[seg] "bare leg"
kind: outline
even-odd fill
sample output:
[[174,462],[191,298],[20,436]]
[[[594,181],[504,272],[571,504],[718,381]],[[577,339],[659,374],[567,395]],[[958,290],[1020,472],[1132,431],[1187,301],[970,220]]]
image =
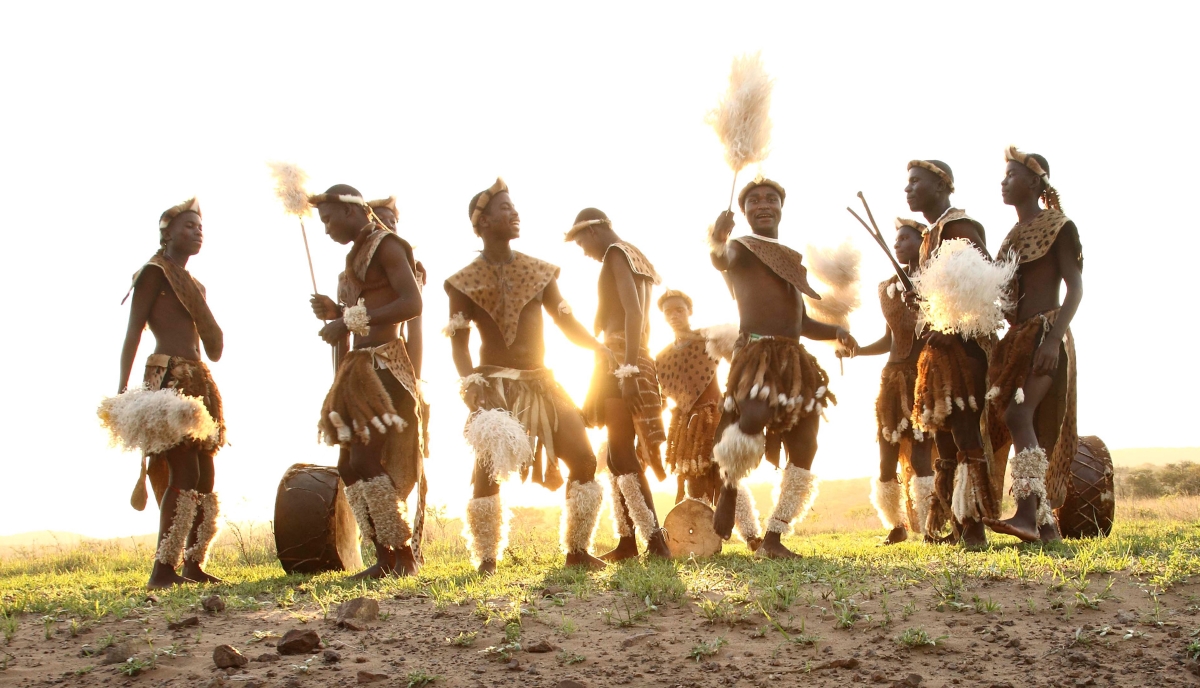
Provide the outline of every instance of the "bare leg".
[[792,521],[805,515],[815,497],[816,485],[810,470],[818,448],[817,440],[820,418],[819,414],[814,413],[799,420],[793,428],[783,435],[782,439],[789,459],[781,485],[779,502],[767,523],[766,532],[756,554],[768,558],[797,558],[796,554],[782,544],[781,539],[784,529],[790,530]]
[[[1036,410],[1054,383],[1051,376],[1030,376],[1023,386],[1025,397],[1022,403],[1010,402],[1005,415],[1005,421],[1013,438],[1014,450],[1018,456],[1027,451],[1039,449],[1034,425]],[[986,519],[987,526],[997,532],[1013,535],[1026,542],[1035,542],[1041,540],[1053,541],[1058,539],[1057,529],[1052,526],[1046,528],[1045,535],[1039,525],[1037,516],[1041,498],[1035,494],[1016,499],[1016,513],[1011,518],[1002,520]],[[1014,464],[1014,480],[1018,478]],[[1040,480],[1045,481],[1044,474]]]
[[160,523],[158,545],[151,574],[147,585],[148,589],[160,589],[196,581],[177,574],[175,570],[181,560],[187,532],[191,530],[195,511],[194,492],[199,481],[198,450],[192,442],[185,442],[164,453],[169,469],[169,484],[160,506]]
[[[636,435],[632,417],[623,399],[606,399],[605,403],[605,418],[608,434],[609,466],[618,483],[628,511],[637,529],[641,531],[647,542],[647,554],[669,558],[670,553],[655,512],[652,494],[636,455],[634,446]],[[636,480],[636,491],[627,487],[631,480]],[[636,503],[640,495],[642,504]],[[604,556],[615,555],[614,551]]]

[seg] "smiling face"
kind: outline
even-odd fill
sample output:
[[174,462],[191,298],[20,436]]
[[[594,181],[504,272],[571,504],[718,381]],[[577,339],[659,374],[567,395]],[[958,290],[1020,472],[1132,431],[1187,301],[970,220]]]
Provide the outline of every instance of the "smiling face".
[[365,210],[360,206],[334,201],[330,201],[318,204],[318,214],[325,227],[326,234],[336,242],[345,245],[354,241],[360,231],[367,223]]
[[1035,199],[1040,196],[1041,188],[1041,179],[1022,163],[1015,161],[1009,161],[1006,166],[1005,175],[1001,183],[1001,193],[1004,204],[1016,206],[1028,203],[1031,198]]
[[691,312],[686,302],[681,297],[673,296],[664,301],[662,310],[664,317],[674,332],[680,334],[690,332],[690,326],[689,319]]
[[491,198],[488,204],[479,218],[477,231],[480,236],[489,236],[495,239],[506,240],[518,239],[520,235],[520,217],[507,191],[502,191]]
[[744,213],[752,231],[758,233],[764,231],[777,231],[782,215],[782,200],[778,192],[770,186],[762,185],[751,190],[745,198]]
[[897,261],[903,264],[912,265],[918,261],[922,237],[921,233],[915,228],[903,225],[897,232],[896,240],[893,247]]
[[914,212],[922,212],[936,205],[937,201],[948,192],[945,182],[932,172],[921,167],[914,167],[908,171],[908,182],[905,188],[906,197],[910,210]]
[[203,233],[201,217],[196,213],[191,211],[186,211],[175,217],[161,233],[162,244],[172,255],[181,256],[194,256],[200,252],[203,241]]

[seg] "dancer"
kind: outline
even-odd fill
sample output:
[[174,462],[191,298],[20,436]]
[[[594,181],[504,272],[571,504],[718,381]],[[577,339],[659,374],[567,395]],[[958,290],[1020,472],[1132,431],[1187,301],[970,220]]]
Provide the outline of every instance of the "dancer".
[[[500,497],[500,482],[517,472],[554,491],[564,483],[557,464],[561,458],[568,468],[562,536],[567,565],[600,569],[606,564],[588,553],[604,493],[595,477],[596,459],[586,436],[583,416],[544,364],[543,307],[572,343],[612,356],[574,317],[556,285],[559,267],[512,250],[509,243],[520,236],[520,219],[505,182],[499,180],[472,198],[468,209],[472,227],[484,244],[479,256],[444,282],[450,305],[450,321],[444,333],[451,338],[453,358],[461,378],[461,393],[471,415],[464,433],[474,450],[473,497],[467,506],[466,523],[469,548],[480,573],[493,574],[503,549],[505,527]],[[471,322],[481,337],[480,365],[476,368],[469,348]]]
[[798,341],[800,336],[821,340],[835,340],[853,352],[858,346],[847,330],[807,318],[802,295],[821,298],[808,283],[800,254],[778,242],[778,229],[786,193],[780,183],[758,176],[740,191],[738,202],[754,234],[729,239],[735,221],[731,211],[722,212],[708,233],[713,266],[728,276],[739,309],[740,331],[725,391],[724,411],[713,453],[721,469],[723,484],[714,519],[714,530],[727,540],[733,528],[738,483],[758,465],[765,451],[770,461],[778,465],[780,441],[789,453],[774,511],[767,522],[767,532],[756,554],[766,557],[796,557],[779,539],[811,506],[817,494],[817,480],[810,470],[817,448],[818,424],[825,404],[837,402],[828,389],[828,375]]
[[666,439],[656,366],[648,351],[650,325],[649,312],[653,286],[661,283],[661,279],[641,250],[618,237],[608,217],[599,209],[587,208],[580,212],[563,239],[577,244],[587,256],[602,264],[598,286],[598,304],[593,332],[604,334],[604,346],[619,357],[615,369],[607,355],[598,355],[583,411],[589,427],[607,428],[607,463],[613,480],[613,514],[620,540],[616,548],[600,557],[607,561],[617,561],[638,556],[635,530],[646,539],[649,554],[669,558],[670,552],[656,514],[651,490],[643,470],[650,465],[661,480],[665,477],[659,448]]
[[[1062,211],[1057,191],[1050,183],[1048,161],[1040,155],[1023,153],[1011,146],[1006,151],[1006,172],[1001,184],[1002,200],[1016,209],[1018,220],[1001,245],[999,256],[1015,253],[1019,265],[1012,285],[1017,309],[1006,334],[994,351],[989,370],[989,398],[1003,414],[1017,451],[1012,461],[1012,494],[1016,502],[1016,515],[1006,520],[984,519],[993,530],[1017,536],[1024,541],[1053,541],[1059,537],[1051,506],[1063,503],[1071,465],[1078,447],[1076,420],[1076,365],[1074,341],[1070,327],[1083,295],[1082,250],[1076,226]],[[1065,284],[1065,297],[1059,305],[1059,284]]]
[[[147,390],[173,389],[176,393],[201,400],[217,431],[202,440],[180,434],[166,441],[173,446],[161,452],[142,458],[142,469],[132,502],[139,511],[146,503],[145,479],[148,475],[161,511],[158,542],[148,588],[159,589],[190,582],[221,582],[204,571],[208,551],[217,534],[218,498],[213,490],[215,478],[214,457],[226,441],[221,395],[200,353],[201,341],[209,360],[218,361],[223,354],[223,335],[206,302],[206,289],[185,269],[189,258],[198,254],[203,244],[202,214],[194,197],[161,213],[159,222],[160,248],[133,277],[131,310],[121,356],[118,394],[125,393],[143,331],[148,325],[156,340],[155,351],[147,359],[143,383]],[[167,433],[173,430],[165,424],[155,432]],[[174,571],[183,562],[181,574]]]
[[[971,547],[986,545],[986,535],[981,517],[995,517],[999,492],[992,479],[990,454],[985,449],[985,437],[981,431],[982,406],[978,397],[986,385],[987,354],[979,341],[953,334],[927,332],[922,335],[925,341],[918,360],[918,374],[914,397],[913,424],[924,432],[933,431],[939,455],[934,467],[935,501],[929,518],[934,522],[942,522],[952,513],[955,524],[954,532],[946,541],[959,541]],[[910,209],[923,215],[929,223],[924,235],[920,251],[921,266],[929,261],[942,242],[949,239],[965,239],[988,258],[984,227],[960,209],[952,207],[949,198],[955,189],[952,170],[946,163],[936,160],[913,160],[908,165],[908,181],[905,191]],[[934,388],[934,376],[950,383],[950,389]],[[948,404],[934,403],[948,396],[956,402]],[[927,528],[926,537],[942,541]]]
[[[715,434],[721,417],[721,391],[716,377],[720,358],[731,359],[738,329],[730,325],[693,330],[689,320],[693,310],[693,300],[683,291],[667,289],[658,301],[658,306],[675,334],[675,340],[657,355],[656,363],[663,394],[674,402],[668,434],[666,458],[667,468],[677,475],[678,487],[676,503],[683,501],[686,496],[715,506],[721,485],[719,468],[712,455]],[[755,552],[762,541],[757,514],[749,489],[739,483],[734,525],[751,550]]]
[[[883,544],[893,544],[907,540],[909,530],[922,534],[928,517],[934,482],[931,463],[932,439],[911,423],[918,359],[924,343],[917,336],[917,311],[903,299],[904,287],[898,276],[894,275],[880,283],[878,290],[881,307],[886,323],[885,333],[880,339],[859,349],[856,356],[889,354],[881,376],[881,385],[876,404],[877,429],[880,452],[880,478],[872,484],[871,500],[885,528],[890,531]],[[914,220],[897,218],[894,250],[897,261],[905,265],[905,272],[911,276],[917,269],[924,225]],[[904,480],[898,480],[898,468],[903,463]],[[911,510],[905,510],[904,502],[912,506]]]
[[421,314],[422,300],[414,272],[415,262],[410,245],[393,232],[371,220],[371,209],[356,188],[341,183],[309,198],[332,240],[351,247],[346,257],[346,269],[338,278],[338,302],[319,294],[310,299],[315,317],[328,321],[318,335],[329,344],[345,349],[346,338],[353,333],[353,345],[341,359],[333,383],[322,406],[319,427],[325,443],[341,445],[338,467],[348,501],[363,536],[374,544],[377,562],[352,578],[380,578],[390,574],[413,575],[418,571],[423,520],[423,495],[419,493],[412,525],[402,515],[408,496],[423,478],[420,396],[416,384],[417,379],[399,325]]

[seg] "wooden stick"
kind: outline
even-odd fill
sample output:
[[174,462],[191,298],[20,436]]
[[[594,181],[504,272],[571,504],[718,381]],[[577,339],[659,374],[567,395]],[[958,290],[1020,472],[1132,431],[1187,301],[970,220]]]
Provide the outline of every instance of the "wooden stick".
[[732,208],[732,204],[736,190],[736,184],[737,180],[738,170],[734,170],[733,179],[731,186],[731,192],[727,212],[731,212]]
[[913,288],[912,282],[892,255],[884,240],[851,208],[847,206],[846,210],[858,220],[875,240],[888,257],[906,290],[911,291]]
[[300,223],[308,264],[310,271],[310,277],[312,282],[313,292],[314,296],[319,293],[317,288],[309,246],[307,239],[306,230],[302,219],[300,219]]

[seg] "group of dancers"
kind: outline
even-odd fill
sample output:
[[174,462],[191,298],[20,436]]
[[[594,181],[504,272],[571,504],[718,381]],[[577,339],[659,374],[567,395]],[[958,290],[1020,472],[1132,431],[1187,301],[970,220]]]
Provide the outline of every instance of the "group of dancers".
[[[1011,288],[1010,326],[1003,339],[934,331],[921,320],[918,294],[898,274],[878,285],[887,330],[879,340],[862,347],[845,328],[809,317],[803,297],[818,298],[800,254],[779,241],[786,191],[780,183],[758,176],[736,196],[751,233],[734,236],[735,214],[722,211],[708,231],[712,266],[722,274],[738,304],[739,326],[692,329],[692,298],[675,288],[652,297],[661,278],[650,260],[597,208],[582,210],[564,236],[600,264],[598,305],[592,331],[580,323],[558,287],[559,267],[512,249],[521,221],[510,190],[500,178],[468,202],[469,223],[483,245],[478,256],[443,282],[449,301],[448,336],[469,415],[463,436],[475,455],[465,527],[473,562],[482,574],[494,573],[506,538],[500,486],[515,475],[566,493],[560,537],[568,565],[594,569],[639,555],[639,536],[648,555],[670,557],[669,541],[656,513],[646,470],[678,477],[677,501],[699,499],[714,507],[713,529],[725,540],[735,529],[759,557],[795,557],[781,540],[817,497],[817,479],[812,471],[822,411],[836,400],[829,378],[800,338],[835,341],[840,357],[888,354],[876,407],[881,469],[871,497],[892,544],[921,533],[926,541],[986,545],[986,528],[1035,542],[1058,538],[1051,507],[1061,504],[1076,446],[1074,349],[1069,326],[1082,297],[1082,255],[1077,230],[1061,210],[1045,158],[1009,148],[1001,189],[1018,219],[997,256],[1019,262]],[[355,577],[415,574],[421,566],[429,408],[418,385],[422,362],[422,292],[428,274],[397,230],[395,200],[368,201],[352,186],[337,185],[308,198],[332,240],[349,248],[335,298],[313,295],[312,313],[326,323],[319,333],[335,350],[336,375],[318,416],[321,438],[340,448],[338,471],[360,532],[375,548],[376,562]],[[221,399],[199,347],[215,362],[223,351],[222,333],[205,301],[205,290],[185,268],[202,247],[201,209],[194,198],[165,211],[159,221],[161,248],[135,275],[118,392],[126,393],[141,333],[148,326],[157,340],[139,391],[169,390],[196,401],[208,419],[205,431],[142,428],[163,437],[145,451],[133,505],[145,506],[147,475],[162,511],[150,587],[217,580],[203,569],[218,527],[213,461],[225,438]],[[908,163],[907,204],[926,221],[896,219],[895,256],[913,278],[947,240],[962,239],[988,257],[983,226],[950,203],[955,181],[949,165],[933,159]],[[544,363],[544,312],[573,344],[595,351],[595,369],[582,410],[573,403]],[[604,497],[586,427],[606,428],[601,457],[611,476],[611,502],[618,544],[598,557],[589,552]],[[775,505],[762,525],[743,481],[765,458],[782,470]],[[674,332],[674,341],[655,357],[648,349],[651,308],[658,306]],[[1016,515],[1000,521],[1001,491],[1010,443]],[[723,391],[716,372],[723,357],[731,363]],[[663,425],[664,397],[674,401],[668,428]],[[472,329],[480,339],[477,362],[471,351]],[[410,519],[406,505],[414,489],[419,493]]]

